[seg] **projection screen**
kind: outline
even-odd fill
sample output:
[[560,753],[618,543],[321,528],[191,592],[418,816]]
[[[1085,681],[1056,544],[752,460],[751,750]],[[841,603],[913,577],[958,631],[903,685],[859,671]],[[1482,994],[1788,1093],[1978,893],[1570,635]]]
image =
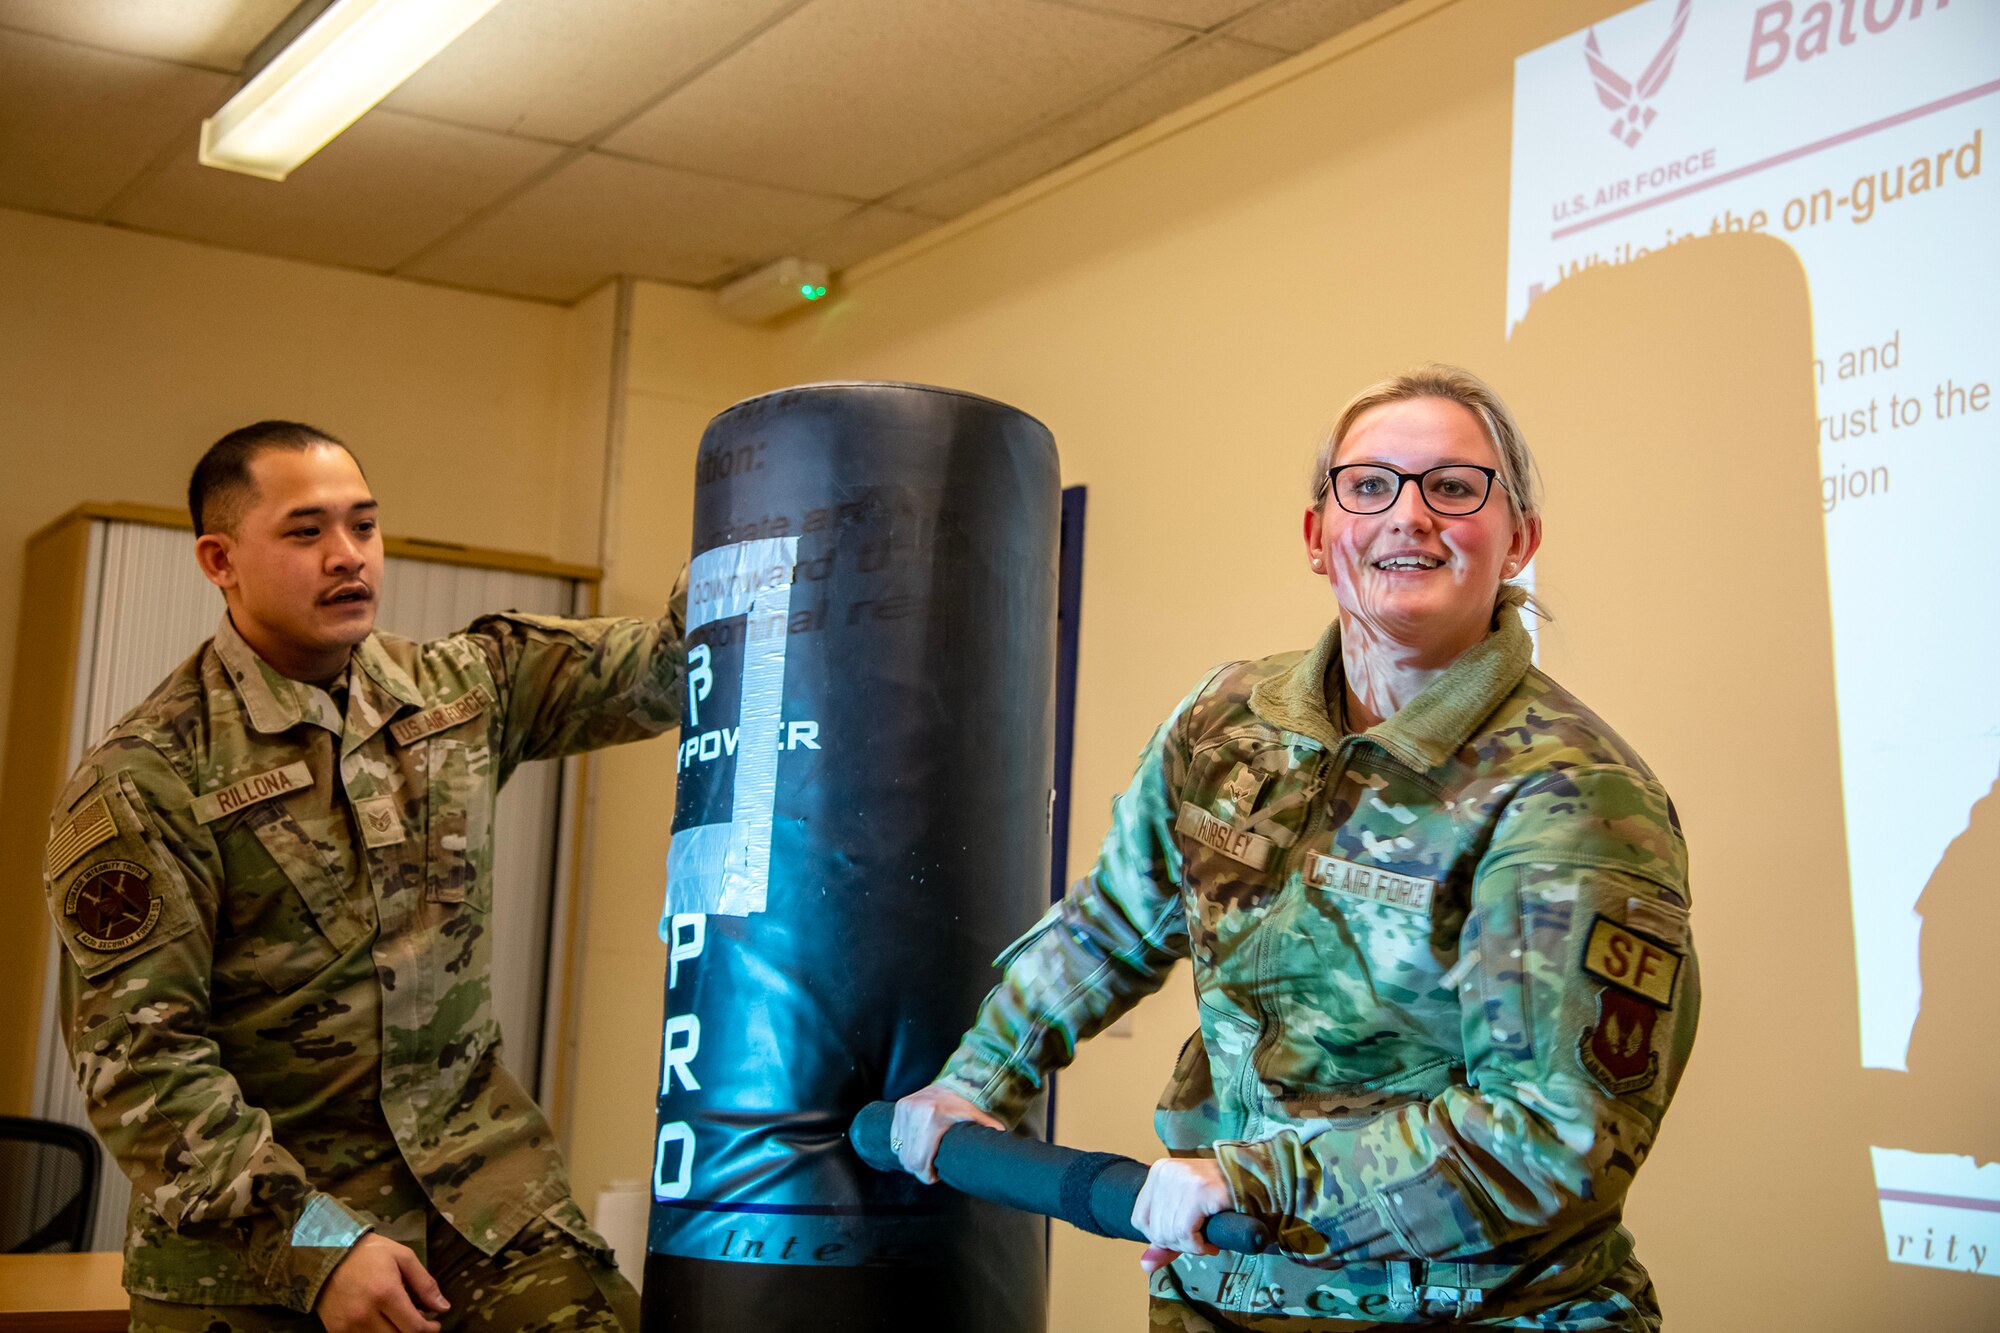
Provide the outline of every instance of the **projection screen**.
[[[1926,1026],[1943,1004],[1996,1008],[1965,933],[1995,919],[2000,897],[2000,623],[2000,411],[1995,408],[2000,209],[1983,157],[2000,105],[2000,5],[1967,0],[1651,0],[1517,58],[1515,75],[1507,328],[1548,288],[1578,274],[1720,232],[1761,232],[1790,243],[1805,270],[1811,295],[1828,577],[1864,1068],[1963,1075],[1970,1060],[1989,1084],[1999,1048],[1970,1012],[1958,1018],[1987,1038],[1924,1057]],[[1992,1143],[1855,1145],[1872,1154],[1888,1256],[1898,1262],[2000,1274],[2000,1169]],[[1983,1086],[1979,1079],[1948,1078],[1922,1089]]]

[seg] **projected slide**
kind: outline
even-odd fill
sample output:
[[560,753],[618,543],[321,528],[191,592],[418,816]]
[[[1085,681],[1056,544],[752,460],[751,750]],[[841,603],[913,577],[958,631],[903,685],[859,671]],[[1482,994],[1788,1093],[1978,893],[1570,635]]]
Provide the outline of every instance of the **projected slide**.
[[[2000,953],[1953,946],[1949,931],[1994,919],[2000,888],[2000,424],[2000,193],[1984,156],[2000,136],[2000,4],[1973,0],[1650,0],[1516,60],[1507,320],[1510,330],[1540,294],[1572,275],[1722,232],[1761,232],[1789,242],[1804,265],[1811,293],[1841,756],[1865,1067],[1920,1072],[1925,1010],[1960,989],[1990,1013]],[[1890,1259],[2000,1275],[2000,1169],[1990,1142],[1921,1153],[1887,1142],[1873,1152]],[[1956,1061],[2000,1061],[1989,1025],[1979,1049],[1958,1049]],[[1754,562],[1754,534],[1738,534]]]

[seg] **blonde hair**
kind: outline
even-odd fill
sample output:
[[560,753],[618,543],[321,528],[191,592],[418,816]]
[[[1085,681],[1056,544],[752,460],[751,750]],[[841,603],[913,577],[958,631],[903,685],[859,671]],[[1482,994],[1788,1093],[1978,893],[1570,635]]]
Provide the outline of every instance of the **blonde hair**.
[[1345,405],[1334,425],[1318,447],[1311,480],[1311,492],[1315,508],[1325,503],[1329,473],[1340,447],[1358,418],[1366,411],[1395,402],[1431,398],[1457,403],[1473,414],[1494,447],[1509,508],[1517,524],[1540,514],[1540,479],[1535,460],[1512,413],[1491,386],[1470,371],[1450,365],[1430,364],[1384,379],[1361,391]]

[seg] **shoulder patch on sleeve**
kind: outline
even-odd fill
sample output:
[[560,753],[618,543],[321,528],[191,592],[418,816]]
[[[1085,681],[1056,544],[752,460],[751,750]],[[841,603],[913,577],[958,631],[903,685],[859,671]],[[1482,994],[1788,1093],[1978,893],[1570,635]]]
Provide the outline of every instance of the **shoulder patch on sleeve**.
[[184,875],[147,823],[129,774],[116,773],[98,789],[98,793],[59,825],[48,856],[50,905],[59,933],[73,961],[86,978],[94,978],[188,932],[197,924],[194,906]]
[[151,886],[153,871],[142,863],[113,858],[97,862],[71,881],[63,900],[62,913],[72,924],[72,937],[87,948],[100,952],[116,952],[143,941],[157,926],[163,906],[160,896]]
[[117,826],[111,815],[107,799],[101,795],[74,810],[56,826],[51,835],[45,854],[45,872],[51,879],[60,875],[86,853],[117,835]]
[[1599,993],[1597,1022],[1578,1038],[1578,1057],[1584,1068],[1606,1093],[1617,1097],[1652,1086],[1659,1073],[1659,1057],[1653,1048],[1658,1009],[1619,991],[1607,988]]
[[1676,980],[1685,954],[1620,925],[1601,915],[1593,919],[1581,961],[1585,972],[1663,1008],[1672,1006]]

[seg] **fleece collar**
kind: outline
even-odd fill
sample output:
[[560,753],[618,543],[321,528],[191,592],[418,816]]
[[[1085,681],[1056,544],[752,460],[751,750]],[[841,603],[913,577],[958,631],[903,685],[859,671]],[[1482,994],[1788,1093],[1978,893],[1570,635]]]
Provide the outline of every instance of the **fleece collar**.
[[[1532,641],[1521,621],[1516,597],[1508,596],[1497,609],[1495,630],[1465,653],[1399,712],[1362,735],[1419,772],[1438,768],[1468,742],[1479,726],[1521,682],[1532,661]],[[1329,670],[1339,662],[1339,623],[1337,618],[1291,670],[1256,684],[1249,699],[1251,710],[1266,723],[1312,738],[1332,749],[1342,737],[1327,705]]]

